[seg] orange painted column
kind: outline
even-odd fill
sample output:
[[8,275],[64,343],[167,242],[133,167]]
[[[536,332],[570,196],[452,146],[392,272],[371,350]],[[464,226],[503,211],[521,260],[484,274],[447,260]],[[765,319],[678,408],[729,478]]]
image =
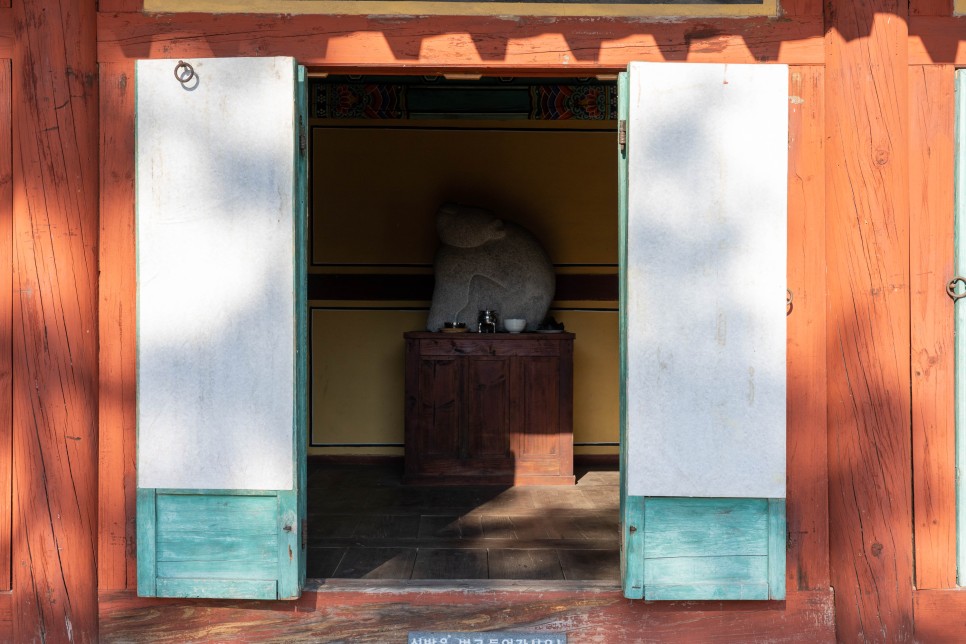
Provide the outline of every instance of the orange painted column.
[[96,566],[97,532],[97,392],[98,100],[95,0],[14,0],[13,7],[16,38],[13,63],[13,419],[13,605],[14,641],[93,642],[98,640]]
[[908,148],[907,3],[901,0],[829,0],[826,4],[826,227],[828,314],[827,328],[830,567],[836,607],[837,635],[840,641],[905,642],[913,638],[912,590],[913,584],[910,394],[909,207]]

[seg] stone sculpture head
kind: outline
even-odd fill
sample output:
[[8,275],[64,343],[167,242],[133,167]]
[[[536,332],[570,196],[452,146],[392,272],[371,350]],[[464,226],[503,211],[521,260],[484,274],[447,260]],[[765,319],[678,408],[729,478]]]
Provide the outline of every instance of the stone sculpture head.
[[446,245],[461,248],[474,248],[491,241],[501,239],[507,236],[503,221],[495,217],[487,210],[447,203],[440,208],[437,213],[437,229],[441,242]]
[[555,290],[555,276],[552,263],[538,241],[524,228],[512,222],[506,222],[481,208],[446,203],[437,213],[437,228],[441,243],[434,262],[435,286],[427,327],[431,331],[439,330],[445,322],[462,322],[475,329],[479,309],[494,309],[504,317],[525,319],[532,331],[545,317]]

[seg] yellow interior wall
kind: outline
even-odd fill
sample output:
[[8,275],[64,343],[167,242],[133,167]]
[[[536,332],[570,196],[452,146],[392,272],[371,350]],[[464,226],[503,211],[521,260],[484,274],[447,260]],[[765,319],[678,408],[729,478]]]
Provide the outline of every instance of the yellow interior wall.
[[[341,310],[312,310],[312,387],[311,428],[313,443],[404,443],[404,332],[424,328],[427,311]],[[619,357],[617,312],[612,311],[551,310],[552,315],[576,335],[574,346],[574,442],[616,442],[618,438],[618,361]],[[311,447],[310,454],[402,454],[402,448],[384,447],[348,448],[344,447]],[[576,453],[616,453],[616,447],[585,446],[576,448]]]
[[[434,217],[438,206],[447,200],[485,207],[530,229],[546,248],[559,273],[617,273],[617,195],[616,138],[613,124],[588,124],[601,130],[550,129],[541,122],[501,123],[499,127],[465,123],[427,126],[406,122],[390,128],[320,127],[313,128],[312,185],[313,272],[322,280],[325,273],[429,273],[437,245]],[[404,331],[424,329],[429,302],[383,300],[370,302],[311,301],[311,443],[402,444],[404,439]],[[616,302],[583,302],[555,302],[551,314],[576,333],[574,363],[574,435],[576,443],[618,442],[618,327]],[[401,446],[309,447],[309,454],[402,454]],[[617,453],[616,446],[576,446],[575,453]]]
[[327,127],[313,129],[313,262],[319,264],[431,264],[438,244],[434,217],[441,203],[454,202],[483,207],[530,230],[547,249],[554,264],[617,264],[616,135],[614,131],[498,130]]

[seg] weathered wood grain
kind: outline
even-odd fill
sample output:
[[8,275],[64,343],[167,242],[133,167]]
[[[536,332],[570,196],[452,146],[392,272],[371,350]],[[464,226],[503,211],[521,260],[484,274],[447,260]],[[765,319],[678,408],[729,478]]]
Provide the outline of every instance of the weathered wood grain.
[[906,27],[902,0],[858,0],[837,5],[830,13],[826,52],[826,138],[828,338],[828,426],[830,555],[832,585],[835,590],[837,634],[840,640],[904,642],[912,640],[912,541],[909,316],[908,98],[906,60]]
[[779,6],[782,16],[813,16],[822,17],[824,8],[822,0],[781,0]]
[[953,189],[954,67],[944,66],[913,66],[909,67],[910,143],[910,223],[910,237],[912,409],[916,582],[916,588],[953,588],[956,584],[956,496],[955,473],[954,366],[953,301],[946,295],[945,286],[954,273],[953,215]]
[[12,604],[12,592],[2,592],[0,595],[0,641],[13,641]]
[[456,630],[471,631],[508,629],[566,631],[573,642],[714,642],[719,643],[776,642],[816,644],[835,641],[831,592],[789,593],[786,602],[708,602],[699,606],[674,602],[647,604],[623,599],[618,588],[581,586],[565,587],[558,580],[557,587],[523,581],[516,590],[490,589],[483,585],[448,584],[411,588],[393,587],[357,589],[326,583],[333,590],[308,591],[296,602],[165,601],[138,599],[130,591],[101,594],[102,637],[109,642],[241,642],[350,641],[354,643],[402,641],[410,630]]
[[14,372],[13,376],[14,482],[13,608],[15,641],[97,641],[98,637],[96,576],[97,524],[97,374],[98,107],[95,4],[86,0],[23,0],[15,3],[16,42],[13,61],[14,165]]
[[827,393],[826,370],[825,211],[825,123],[824,68],[817,66],[790,67],[789,80],[789,152],[787,285],[793,294],[792,309],[787,318],[787,526],[788,532],[787,587],[802,590],[821,590],[829,587],[828,540],[828,474],[826,428],[826,407]]
[[937,64],[941,63],[961,65],[966,64],[966,47],[961,46],[966,30],[966,17],[958,17],[927,15],[913,15],[909,18],[908,57],[908,64]]
[[135,557],[136,527],[135,499],[136,493],[136,390],[135,386],[136,342],[136,289],[134,213],[134,63],[104,63],[99,66],[100,96],[100,229],[99,262],[101,269],[99,283],[99,388],[98,409],[99,429],[98,582],[101,589],[119,590],[136,587]]
[[620,556],[618,550],[596,549],[559,549],[557,554],[565,579],[572,580],[620,580]]
[[447,579],[488,579],[488,563],[487,550],[483,548],[419,548],[411,574],[412,579],[430,579],[434,580]]
[[409,579],[412,572],[417,552],[416,548],[388,547],[347,548],[344,555],[339,562],[333,576],[337,577],[359,579]]
[[0,591],[11,590],[12,522],[13,445],[12,418],[13,393],[12,389],[13,291],[12,287],[13,265],[12,125],[11,84],[11,62],[3,59],[0,63]]
[[922,590],[914,593],[915,609],[915,637],[917,642],[936,643],[961,641],[966,630],[966,593],[961,590]]
[[[556,551],[552,549],[534,549],[515,548],[511,549],[489,549],[487,559],[489,577],[493,579],[536,579],[541,580],[564,579],[563,571]],[[586,551],[572,551],[577,554]]]
[[143,10],[144,3],[143,0],[98,0],[98,11],[103,12],[139,12]]
[[680,60],[746,63],[764,61],[821,64],[823,60],[823,24],[820,16],[788,17],[781,20],[762,18],[644,22],[605,18],[423,17],[314,16],[100,13],[98,27],[98,59],[113,62],[131,58],[278,55],[295,56],[302,65],[328,68],[381,69],[391,66],[432,68],[436,71],[467,69],[513,69],[516,75],[588,69],[598,72],[621,70],[632,60]]
[[0,59],[12,59],[16,37],[14,27],[14,13],[9,0],[0,2]]
[[546,334],[528,333],[506,334],[406,332],[406,482],[435,485],[459,484],[573,485],[572,388],[572,333]]

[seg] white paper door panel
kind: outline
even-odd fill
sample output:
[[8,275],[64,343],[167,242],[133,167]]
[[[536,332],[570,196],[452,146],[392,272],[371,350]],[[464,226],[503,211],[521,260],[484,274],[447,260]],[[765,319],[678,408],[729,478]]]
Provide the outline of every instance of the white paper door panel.
[[295,122],[295,65],[291,58],[191,59],[197,78],[183,85],[174,77],[175,60],[137,61],[136,162],[138,283],[138,475],[141,488],[263,489],[293,489],[295,295],[293,214]]
[[630,106],[628,132],[627,328],[628,490],[629,495],[776,498],[785,497],[786,339],[787,66],[781,65],[748,65],[635,63],[630,66]]

